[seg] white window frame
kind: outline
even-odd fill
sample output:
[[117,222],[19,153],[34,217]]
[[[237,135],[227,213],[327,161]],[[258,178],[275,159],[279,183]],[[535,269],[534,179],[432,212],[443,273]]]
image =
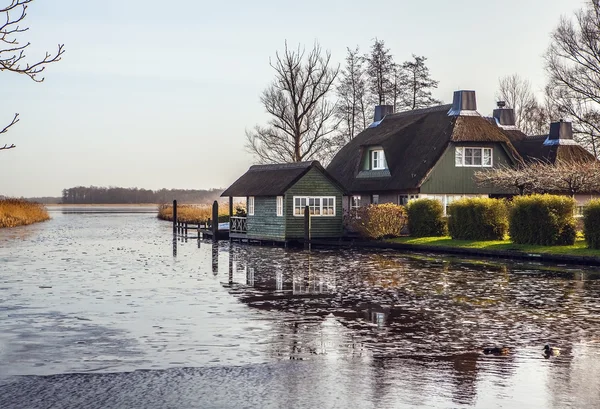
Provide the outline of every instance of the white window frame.
[[[336,217],[336,196],[293,196],[293,202],[294,206],[293,215],[296,217],[304,217],[304,209],[307,204],[310,207],[311,198],[313,202],[314,214],[311,214],[311,217]],[[323,205],[324,199],[333,199],[333,214],[323,214]],[[316,206],[318,200],[318,208]],[[317,208],[319,213],[317,215]],[[301,202],[304,201],[304,204]]]
[[376,194],[372,194],[374,195],[371,195],[371,204],[379,204],[380,202],[380,195]]
[[[455,147],[455,167],[493,167],[493,148],[485,147],[470,147],[467,146],[463,147]],[[479,150],[481,155],[481,164],[466,164],[466,149],[475,150]],[[489,164],[484,164],[485,153],[488,153],[489,157]],[[475,156],[471,154],[470,158],[475,158]]]
[[248,199],[248,214],[249,216],[253,216],[254,215],[255,207],[255,201],[253,196],[249,196]]
[[276,215],[279,217],[283,216],[283,196],[277,196],[276,199]]
[[382,149],[374,149],[370,151],[371,159],[371,170],[385,170],[387,167],[384,150]]
[[361,196],[359,195],[352,195],[350,201],[350,209],[357,209],[361,207]]

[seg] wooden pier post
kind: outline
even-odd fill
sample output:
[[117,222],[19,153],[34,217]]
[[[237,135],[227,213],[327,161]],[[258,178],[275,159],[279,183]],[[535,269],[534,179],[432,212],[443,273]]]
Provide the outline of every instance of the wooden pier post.
[[229,198],[229,234],[230,232],[229,238],[230,242],[232,241],[231,234],[232,224],[233,208],[233,198],[231,195]]
[[310,239],[311,241],[311,228],[310,213],[309,206],[305,206],[304,213],[304,248],[310,250],[311,248]]
[[173,219],[173,234],[176,235],[177,233],[177,200],[173,200],[173,215],[172,213]]
[[218,224],[219,226],[218,217],[218,210],[219,210],[218,206],[218,202],[216,200],[213,202],[212,213],[213,224],[212,227],[213,241],[217,241],[218,237]]
[[184,226],[185,232],[185,236],[187,239],[188,231],[188,222],[185,222]]

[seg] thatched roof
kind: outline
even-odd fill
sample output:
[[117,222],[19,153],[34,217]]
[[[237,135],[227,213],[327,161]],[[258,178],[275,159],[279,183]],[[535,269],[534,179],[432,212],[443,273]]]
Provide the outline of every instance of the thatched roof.
[[[367,128],[341,149],[326,169],[350,192],[386,191],[384,190],[402,191],[416,189],[420,187],[430,170],[436,163],[450,143],[487,142],[500,143],[512,160],[519,161],[519,155],[510,142],[507,136],[481,116],[449,116],[448,112],[453,105],[441,105],[435,107],[387,115],[378,126]],[[383,146],[390,173],[390,177],[372,178],[357,178],[364,150],[371,146]]]
[[250,196],[281,196],[307,173],[312,169],[317,169],[323,173],[335,185],[344,191],[342,185],[327,172],[318,161],[310,161],[306,162],[286,163],[280,164],[258,165],[254,165],[228,188],[223,192],[221,196],[241,197]]
[[540,161],[554,163],[557,161],[563,161],[572,162],[570,161],[584,162],[596,160],[591,153],[571,139],[567,140],[568,144],[563,144],[547,145],[543,143],[548,139],[548,135],[529,136],[518,130],[501,130],[511,141],[525,162]]

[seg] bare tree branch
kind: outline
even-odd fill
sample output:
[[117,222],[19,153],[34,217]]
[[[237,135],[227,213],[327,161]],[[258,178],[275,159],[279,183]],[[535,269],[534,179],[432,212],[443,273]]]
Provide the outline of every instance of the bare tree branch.
[[[0,41],[0,72],[6,71],[27,76],[36,82],[43,82],[44,78],[39,75],[45,70],[47,65],[59,61],[65,52],[63,44],[59,44],[56,52],[52,53],[46,52],[44,58],[32,62],[27,60],[26,51],[30,44],[29,42],[23,44],[19,40],[18,35],[25,32],[30,28],[21,26],[27,15],[28,6],[35,0],[10,0],[9,4],[0,7]],[[18,121],[18,114],[16,114],[11,123],[3,128],[0,134],[4,133]],[[14,144],[5,144],[0,150],[5,150],[15,148]]]
[[580,142],[598,157],[600,153],[600,15],[600,3],[596,0],[587,0],[587,6],[576,12],[573,19],[562,18],[559,24],[552,34],[551,39],[551,44],[545,54],[546,70],[550,77],[547,92],[551,100],[561,114],[573,120],[574,124],[574,130]]
[[275,79],[262,94],[260,99],[266,111],[271,117],[267,126],[257,126],[252,130],[246,130],[246,149],[253,154],[259,163],[296,162],[316,159],[326,161],[330,158],[332,147],[331,139],[338,126],[340,121],[335,118],[336,106],[327,100],[340,67],[330,68],[331,56],[329,52],[324,53],[317,42],[307,54],[300,46],[295,50],[289,49],[286,41],[284,52],[275,54],[275,59],[270,61],[270,65],[275,71]]

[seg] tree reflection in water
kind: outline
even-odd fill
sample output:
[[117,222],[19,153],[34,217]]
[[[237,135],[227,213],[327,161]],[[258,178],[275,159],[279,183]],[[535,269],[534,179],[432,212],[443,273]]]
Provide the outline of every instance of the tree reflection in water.
[[[453,385],[451,400],[458,405],[476,405],[478,386],[492,381],[510,388],[518,366],[516,359],[542,359],[540,350],[546,342],[563,346],[569,359],[560,358],[548,363],[549,367],[565,367],[560,379],[570,379],[572,360],[569,352],[572,344],[600,339],[600,326],[596,325],[600,311],[600,275],[597,271],[437,257],[425,257],[388,252],[332,251],[323,250],[303,251],[274,248],[231,245],[230,252],[228,291],[242,302],[255,309],[280,311],[292,314],[277,326],[273,337],[284,342],[272,342],[274,356],[284,359],[313,359],[317,355],[349,357],[371,361],[375,395],[385,396],[387,386],[401,382],[416,404],[431,392],[421,378],[396,380],[399,368],[417,366],[427,379],[442,378]],[[480,353],[484,346],[505,346],[511,348],[509,356],[485,356]],[[598,365],[588,365],[587,373],[598,374]],[[589,388],[580,388],[582,394],[589,393]],[[558,398],[557,408],[564,402]],[[570,380],[569,389],[576,389]]]

